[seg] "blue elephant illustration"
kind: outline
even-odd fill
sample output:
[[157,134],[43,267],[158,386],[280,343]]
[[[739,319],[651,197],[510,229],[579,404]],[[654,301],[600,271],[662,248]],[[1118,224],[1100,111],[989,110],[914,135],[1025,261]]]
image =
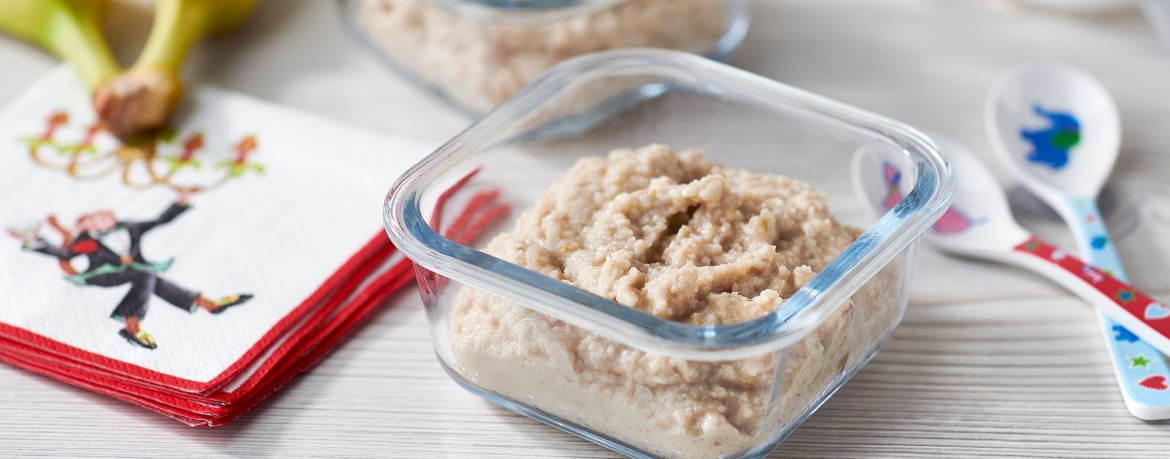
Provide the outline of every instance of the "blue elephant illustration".
[[1030,162],[1047,166],[1055,170],[1063,169],[1069,161],[1071,149],[1079,143],[1081,138],[1080,125],[1079,121],[1071,114],[1046,110],[1037,103],[1033,107],[1034,113],[1048,120],[1051,124],[1047,128],[1036,130],[1021,129],[1020,136],[1032,144],[1033,150],[1025,157]]

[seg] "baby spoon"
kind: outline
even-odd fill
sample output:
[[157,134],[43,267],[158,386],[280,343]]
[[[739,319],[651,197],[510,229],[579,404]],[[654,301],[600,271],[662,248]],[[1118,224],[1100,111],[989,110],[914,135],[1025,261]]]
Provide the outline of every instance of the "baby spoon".
[[[1131,331],[1159,349],[1170,349],[1170,320],[1146,319],[1144,312],[1149,307],[1162,307],[1148,296],[1027,232],[1013,218],[1004,192],[992,175],[973,155],[954,142],[932,135],[950,161],[957,177],[953,204],[926,235],[928,242],[949,253],[1011,264],[1036,272],[1063,286],[1122,324],[1126,335]],[[863,148],[855,155],[852,173],[856,191],[875,209],[883,212],[897,205],[912,187],[902,174],[902,170],[909,170],[906,157],[890,150]],[[1165,374],[1146,377],[1141,384],[1153,388],[1167,388]]]
[[[1029,190],[1058,212],[1073,232],[1080,252],[1092,265],[1123,281],[1127,279],[1097,205],[1097,195],[1110,174],[1119,152],[1120,124],[1116,106],[1106,89],[1088,74],[1071,67],[1055,64],[1022,66],[995,84],[988,96],[985,114],[993,149],[1011,173]],[[1134,339],[1122,327],[1103,316],[1101,323],[1127,407],[1138,418],[1149,420],[1170,418],[1170,393],[1161,385],[1149,385],[1149,378],[1170,374],[1165,358],[1145,343]],[[1150,303],[1141,313],[1146,320],[1163,320],[1170,316],[1170,311],[1158,303]]]

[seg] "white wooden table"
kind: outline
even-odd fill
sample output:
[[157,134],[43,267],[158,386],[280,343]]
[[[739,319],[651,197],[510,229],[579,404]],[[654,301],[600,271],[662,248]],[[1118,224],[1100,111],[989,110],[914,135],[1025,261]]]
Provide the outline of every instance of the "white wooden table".
[[[946,258],[923,249],[909,312],[894,340],[775,453],[774,457],[905,457],[972,456],[1017,457],[1164,457],[1170,449],[1170,424],[1137,422],[1122,407],[1092,312],[1063,291],[1024,272]],[[1118,245],[1135,285],[1170,300],[1170,261],[1157,253],[1170,254],[1170,50],[1160,48],[1137,13],[1078,19],[1021,9],[1008,2],[947,0],[759,0],[752,32],[733,64],[959,139],[983,156],[990,154],[981,121],[983,95],[994,77],[1017,62],[1042,58],[1066,59],[1095,73],[1114,93],[1122,112],[1125,147],[1112,183],[1125,202],[1110,224],[1118,228]],[[419,298],[413,290],[397,296],[369,326],[318,368],[236,423],[222,429],[190,429],[156,414],[10,367],[0,366],[0,456],[221,457],[606,457],[614,454],[479,400],[447,380],[433,355]],[[438,145],[466,125],[467,118],[387,72],[342,32],[334,3],[325,1],[268,1],[244,32],[201,48],[189,71],[193,78],[337,119]],[[0,104],[7,104],[55,61],[41,53],[4,38],[0,43]],[[116,35],[120,56],[133,55],[145,26],[121,22]],[[1041,234],[1068,241],[1057,226],[1036,217],[1030,220]],[[139,13],[117,12],[117,19],[146,19]]]

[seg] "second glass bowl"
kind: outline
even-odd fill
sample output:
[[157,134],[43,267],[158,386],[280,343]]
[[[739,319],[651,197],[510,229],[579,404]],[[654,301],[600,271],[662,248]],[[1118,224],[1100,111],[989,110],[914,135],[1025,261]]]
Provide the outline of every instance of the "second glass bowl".
[[634,47],[654,47],[688,51],[722,61],[741,43],[749,23],[748,0],[342,0],[343,13],[352,30],[395,67],[404,71],[409,77],[433,89],[465,111],[479,116],[498,105],[542,72],[565,59],[592,52]]

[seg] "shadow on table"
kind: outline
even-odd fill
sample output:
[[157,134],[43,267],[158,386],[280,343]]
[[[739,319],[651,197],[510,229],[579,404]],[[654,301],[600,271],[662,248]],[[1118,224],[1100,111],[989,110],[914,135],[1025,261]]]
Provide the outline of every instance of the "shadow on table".
[[[358,47],[344,34],[340,13],[335,1],[280,1],[260,3],[255,14],[239,30],[222,37],[214,37],[207,40],[196,50],[188,66],[189,80],[227,87],[269,100],[278,100],[297,89],[296,84],[301,80],[337,73],[346,61],[346,53],[354,53]],[[328,29],[327,33],[313,33],[309,29]]]
[[[290,381],[288,385],[230,424],[217,428],[190,428],[175,422],[162,422],[152,413],[143,413],[153,424],[166,424],[168,430],[175,435],[181,435],[215,449],[218,454],[236,457],[268,457],[288,453],[286,441],[322,444],[329,442],[344,445],[346,432],[365,427],[347,416],[369,408],[369,403],[358,405],[356,398],[328,399],[328,395],[353,395],[347,390],[336,390],[337,384],[354,383],[345,378],[369,378],[354,370],[370,364],[369,356],[384,351],[377,348],[380,340],[371,338],[395,335],[395,330],[405,325],[405,316],[421,312],[409,310],[416,305],[403,299],[418,295],[412,283],[390,297],[358,330],[328,356],[307,372]],[[387,394],[371,393],[372,397],[391,397]]]

